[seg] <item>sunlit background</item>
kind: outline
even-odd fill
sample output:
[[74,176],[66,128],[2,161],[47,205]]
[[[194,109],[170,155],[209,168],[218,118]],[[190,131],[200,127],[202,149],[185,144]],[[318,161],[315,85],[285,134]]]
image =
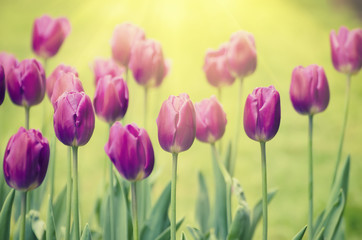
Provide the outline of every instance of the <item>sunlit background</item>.
[[[269,0],[189,0],[101,1],[97,0],[81,1],[40,1],[0,0],[0,50],[15,54],[19,60],[36,57],[31,48],[32,25],[35,18],[47,13],[54,17],[65,16],[71,21],[72,31],[57,55],[49,60],[46,71],[48,76],[58,64],[63,63],[74,66],[78,71],[86,93],[93,98],[95,90],[93,73],[90,66],[96,57],[111,57],[110,39],[116,25],[128,21],[144,29],[147,37],[158,40],[162,44],[164,55],[172,62],[171,71],[159,88],[149,91],[148,128],[156,154],[156,166],[152,177],[157,177],[152,196],[155,200],[171,177],[171,155],[160,148],[157,138],[156,118],[162,102],[169,96],[187,92],[195,103],[218,92],[208,84],[202,69],[205,53],[208,48],[216,48],[222,43],[227,41],[233,32],[241,29],[254,33],[259,63],[256,72],[245,80],[242,103],[254,87],[274,85],[281,95],[282,118],[280,129],[276,137],[267,144],[268,186],[279,190],[269,209],[269,239],[291,239],[307,222],[308,211],[307,196],[307,117],[296,114],[290,102],[288,93],[292,69],[298,65],[320,64],[324,67],[330,84],[331,96],[330,104],[325,112],[315,117],[315,216],[323,209],[326,203],[335,163],[342,122],[345,90],[345,77],[332,67],[329,40],[330,31],[344,25],[350,28],[362,27],[360,5],[359,1]],[[344,155],[351,153],[352,157],[348,203],[345,211],[347,239],[359,239],[362,234],[362,140],[362,73],[352,77],[352,91],[349,123],[347,128]],[[202,171],[205,175],[210,196],[213,197],[213,178],[211,164],[211,151],[208,145],[196,141],[191,149],[179,156],[177,199],[177,217],[187,217],[180,231],[187,232],[186,226],[196,226],[194,213],[197,191],[197,172]],[[101,191],[101,185],[107,160],[103,148],[108,136],[108,125],[97,119],[94,135],[88,144],[79,150],[80,207],[83,225],[88,222],[97,196]],[[241,131],[235,175],[244,188],[248,202],[253,206],[261,196],[261,178],[259,144],[251,140]],[[7,94],[4,104],[0,108],[0,150],[3,154],[8,139],[24,124],[24,109],[12,104]],[[236,124],[236,109],[244,106],[237,106],[237,82],[230,87],[223,88],[221,101],[227,114],[228,122],[226,133],[223,139],[224,145],[232,139]],[[135,83],[132,77],[129,82],[130,104],[125,121],[143,126],[143,88]],[[52,109],[49,99],[45,98],[43,103],[31,109],[30,128],[43,129],[48,138],[52,135]],[[66,185],[66,149],[60,142],[57,146],[56,173],[56,194]],[[254,239],[261,239],[261,224]],[[44,104],[47,111],[43,116]]]

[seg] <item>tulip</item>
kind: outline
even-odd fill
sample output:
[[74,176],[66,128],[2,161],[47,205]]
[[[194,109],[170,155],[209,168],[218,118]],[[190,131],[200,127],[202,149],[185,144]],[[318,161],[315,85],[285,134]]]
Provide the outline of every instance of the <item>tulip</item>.
[[228,68],[227,55],[226,55],[228,47],[228,44],[222,44],[219,49],[215,50],[210,50],[206,53],[204,65],[203,69],[205,73],[207,79],[210,84],[215,87],[221,87],[230,85],[234,83],[235,79],[230,73]]
[[54,70],[51,75],[47,78],[46,83],[46,89],[49,99],[51,99],[55,83],[64,73],[72,73],[76,76],[74,77],[78,77],[78,73],[76,69],[74,67],[65,65],[63,64],[59,64]]
[[113,33],[113,38],[112,36],[111,43],[112,53],[113,59],[121,65],[127,68],[129,63],[132,49],[134,45],[137,41],[145,39],[145,35],[144,31],[140,28],[130,23],[122,23],[124,24],[117,25]]
[[3,103],[5,95],[5,78],[4,69],[1,64],[0,67],[0,106]]
[[98,58],[94,61],[93,68],[95,79],[96,86],[99,80],[99,79],[107,75],[109,75],[112,77],[121,77],[124,71],[124,68],[120,67],[116,62],[111,59],[108,59],[110,60]]
[[94,100],[94,108],[97,115],[104,120],[110,124],[114,122],[123,118],[126,113],[128,107],[129,95],[128,88],[126,83],[122,77],[112,77],[111,75],[107,75],[99,79],[96,89]]
[[311,65],[305,68],[301,66],[294,68],[290,87],[290,96],[292,103],[294,107],[297,112],[304,115],[307,114],[312,115],[323,111],[327,108],[329,101],[330,96],[328,83],[323,67],[316,65]]
[[0,55],[0,65],[2,65],[4,69],[5,78],[5,80],[10,70],[18,64],[18,62],[14,55],[5,52],[1,52]]
[[349,31],[346,27],[342,26],[339,30],[338,34],[333,30],[331,31],[330,36],[330,40],[332,57],[332,61],[335,68],[339,72],[351,75],[351,74],[355,74],[361,69],[362,65],[362,29],[359,28]]
[[54,56],[57,53],[63,42],[69,34],[71,30],[71,26],[67,18],[58,18],[54,19],[47,15],[44,15],[34,20],[33,30],[32,47],[34,52],[40,57],[44,59],[47,59]]
[[208,143],[214,143],[221,138],[224,134],[227,121],[225,112],[215,96],[210,97],[212,98],[202,100],[200,103],[195,103],[196,121],[196,138],[200,141]]
[[70,92],[66,92],[61,95],[55,103],[54,108],[54,127],[57,138],[64,144],[68,146],[81,146],[86,144],[90,139],[93,133],[94,128],[95,118],[91,101],[89,97],[83,92],[78,92],[72,91]]
[[53,106],[54,107],[57,100],[63,93],[68,91],[83,92],[83,87],[81,82],[77,76],[72,72],[68,72],[70,73],[64,73],[55,81],[51,98],[51,102]]
[[255,44],[254,36],[252,34],[245,31],[238,31],[231,36],[227,53],[227,59],[229,67],[229,70],[233,76],[239,78],[243,78],[250,75],[254,72],[256,68],[257,60]]

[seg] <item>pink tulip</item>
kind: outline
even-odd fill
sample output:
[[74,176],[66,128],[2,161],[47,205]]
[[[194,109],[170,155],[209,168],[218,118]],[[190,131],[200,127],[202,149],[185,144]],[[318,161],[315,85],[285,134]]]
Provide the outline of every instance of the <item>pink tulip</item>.
[[18,61],[13,54],[10,54],[5,52],[1,52],[0,55],[0,65],[2,65],[4,69],[5,79],[8,74],[10,70],[11,69],[16,66],[19,62]]
[[116,62],[111,59],[104,59],[98,58],[94,60],[93,68],[95,79],[96,86],[99,79],[107,75],[109,75],[112,77],[121,77],[124,72],[124,68],[120,67]]
[[76,69],[74,67],[65,65],[63,64],[59,64],[54,70],[51,75],[47,78],[46,82],[46,86],[47,94],[50,100],[52,95],[55,82],[64,74],[69,72],[74,74],[77,78],[78,77],[78,73]]
[[55,108],[55,104],[59,97],[64,93],[69,91],[80,92],[84,92],[83,87],[81,82],[77,76],[71,72],[67,72],[69,73],[63,73],[56,81],[54,85],[53,92],[51,98],[51,102],[53,105]]

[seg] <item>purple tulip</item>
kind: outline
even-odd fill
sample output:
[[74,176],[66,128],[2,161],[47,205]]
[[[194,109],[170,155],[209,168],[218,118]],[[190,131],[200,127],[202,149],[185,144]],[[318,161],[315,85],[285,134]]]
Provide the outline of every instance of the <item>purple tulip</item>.
[[54,70],[51,75],[47,78],[46,83],[46,89],[49,99],[51,99],[55,83],[64,73],[72,73],[76,76],[74,77],[78,77],[78,73],[76,69],[71,66],[63,65],[65,64],[59,64]]
[[0,65],[2,65],[4,69],[5,78],[5,80],[10,70],[18,64],[18,60],[16,59],[14,55],[5,52],[1,52],[0,55]]
[[72,91],[79,92],[84,92],[83,87],[81,82],[77,76],[72,72],[67,72],[69,73],[64,73],[55,81],[51,98],[51,102],[53,106],[54,107],[57,100],[64,92]]
[[187,94],[180,94],[179,96],[175,96],[171,95],[167,100],[163,102],[157,120],[158,132],[158,136],[159,142],[161,146],[165,151],[173,153],[177,153],[185,151],[191,147],[195,138],[196,130],[196,116],[194,107],[192,102]]
[[95,82],[96,86],[99,79],[107,75],[111,75],[113,77],[121,77],[124,72],[124,68],[119,66],[116,62],[111,59],[108,60],[106,59],[97,58],[94,62],[93,67],[93,69],[95,77]]
[[44,15],[34,20],[33,30],[32,47],[34,52],[40,57],[46,59],[51,57],[55,55],[58,51],[66,37],[70,34],[71,28],[69,21],[65,18],[58,18],[54,19],[47,15]]
[[254,36],[252,34],[245,31],[239,31],[232,34],[230,40],[227,55],[229,70],[233,76],[239,78],[243,78],[251,74],[255,71],[257,63],[257,58],[255,44]]
[[232,76],[229,71],[228,66],[226,55],[228,46],[228,44],[224,43],[226,44],[222,44],[218,50],[210,50],[206,53],[204,65],[203,69],[206,75],[206,77],[208,81],[212,86],[217,87],[227,86],[233,84],[236,78]]
[[6,91],[5,82],[5,78],[4,69],[1,64],[0,67],[0,106],[3,102],[5,97],[5,89]]
[[21,62],[16,66],[10,69],[6,78],[6,83],[9,95],[12,101],[17,105],[29,107],[35,105],[39,104],[43,99],[45,94],[45,74],[43,69],[41,65],[37,60],[33,59],[26,59]]
[[114,60],[124,67],[128,66],[130,60],[131,52],[132,48],[137,41],[145,39],[145,35],[144,31],[140,28],[130,23],[122,23],[124,24],[117,25],[113,33],[113,36],[111,40],[112,55]]
[[124,126],[119,122],[115,122],[111,128],[109,139],[104,148],[106,153],[121,175],[126,179],[130,181],[138,181],[147,178],[152,172],[154,165],[154,153],[151,141],[145,129],[139,127],[134,123]]
[[334,30],[331,31],[330,36],[330,40],[332,56],[332,61],[334,66],[337,71],[347,74],[355,74],[361,69],[362,65],[362,29],[358,28],[350,31],[345,27],[342,27],[339,29],[338,36]]
[[212,98],[205,99],[198,103],[195,103],[196,121],[196,138],[200,141],[208,143],[213,143],[220,139],[224,135],[225,129],[227,123],[226,114],[223,109],[223,108],[215,96],[210,97]]
[[166,76],[169,70],[169,65],[168,61],[165,61],[160,43],[154,40],[150,40],[139,41],[133,46],[129,64],[129,68],[132,70],[134,78],[138,84],[147,87],[158,87]]
[[54,122],[54,128],[57,138],[64,144],[70,146],[81,146],[86,144],[90,139],[92,135],[94,130],[95,118],[93,109],[91,101],[89,97],[83,92],[76,92],[72,91],[70,92],[66,92],[61,95],[55,103]]
[[249,138],[261,142],[265,142],[271,140],[276,134],[279,128],[281,115],[280,108],[280,97],[274,86],[265,87],[257,88],[247,97],[244,110],[244,127],[245,131]]
[[290,90],[290,95],[291,101],[296,111],[301,114],[310,114],[312,115],[323,111],[327,108],[329,101],[330,96],[328,82],[324,70],[321,66],[315,65],[311,65],[305,68],[301,66],[294,68],[292,75]]
[[7,145],[5,152],[3,166],[4,176],[8,185],[13,188],[20,191],[29,191],[38,187],[43,181],[47,171],[50,151],[48,141],[45,137],[43,137],[40,131],[33,129],[27,130],[22,127],[20,127],[17,133],[11,137]]

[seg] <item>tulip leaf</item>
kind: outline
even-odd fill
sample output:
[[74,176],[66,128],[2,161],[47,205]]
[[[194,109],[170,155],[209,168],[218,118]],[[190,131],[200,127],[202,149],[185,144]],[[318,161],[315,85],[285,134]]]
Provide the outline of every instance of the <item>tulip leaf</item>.
[[342,189],[345,198],[346,198],[348,190],[349,175],[350,165],[350,154],[345,161],[343,165],[339,170],[336,176],[336,179],[332,187],[332,189],[328,200],[326,209],[327,209],[332,206],[339,197],[338,197],[340,193],[340,189]]
[[187,240],[187,238],[185,234],[184,235],[184,231],[183,233],[182,231],[181,240]]
[[144,179],[144,180],[136,182],[137,205],[137,211],[139,228],[142,229],[143,225],[145,222],[151,208],[151,189],[150,184],[148,179]]
[[250,212],[248,208],[244,206],[239,206],[237,210],[231,226],[229,232],[227,239],[230,240],[246,239],[247,236],[249,231],[250,225]]
[[50,196],[49,195],[48,208],[47,216],[46,229],[46,239],[56,239],[56,229],[54,219],[54,215],[53,211],[52,200]]
[[80,240],[90,240],[92,239],[91,235],[91,231],[90,231],[88,223],[87,223],[84,229]]
[[[2,209],[2,207],[5,201],[7,196],[11,189],[10,188],[7,184],[5,180],[5,178],[3,172],[3,164],[0,164],[0,209]],[[0,151],[0,156],[4,156],[1,153]]]
[[231,165],[231,158],[232,160],[231,156],[232,150],[231,152],[232,148],[232,144],[230,140],[227,146],[227,150],[225,156],[225,167],[230,174],[232,172],[231,167],[232,163]]
[[196,205],[196,210],[195,212],[196,216],[195,216],[200,228],[203,233],[207,232],[209,229],[209,216],[210,208],[209,197],[206,183],[203,174],[200,172],[198,172],[198,176],[199,188]]
[[0,239],[7,240],[9,239],[10,233],[11,214],[14,198],[15,194],[15,190],[13,188],[8,194],[5,200],[0,213]]
[[204,238],[203,234],[199,229],[188,226],[187,228],[192,236],[194,240],[204,240]]
[[303,229],[302,229],[294,236],[292,240],[302,240],[303,237],[306,231],[307,227],[308,226],[304,226]]
[[[34,210],[30,210],[26,216],[25,231],[25,240],[41,240],[45,239],[45,225],[44,221],[39,218],[39,212]],[[18,240],[20,236],[20,232],[22,218],[20,217],[17,222],[16,225],[13,238],[14,240]]]
[[65,186],[54,201],[53,210],[54,221],[56,228],[57,238],[60,239],[61,239],[61,229],[64,225],[65,227],[66,215],[66,200],[67,190],[67,186]]
[[333,239],[344,240],[345,238],[345,223],[344,218],[342,218],[337,227],[335,233],[333,237]]
[[[166,228],[162,233],[157,236],[156,240],[169,240],[170,238],[170,226]],[[184,220],[184,218],[183,218],[177,222],[176,225],[176,232],[182,224]]]

